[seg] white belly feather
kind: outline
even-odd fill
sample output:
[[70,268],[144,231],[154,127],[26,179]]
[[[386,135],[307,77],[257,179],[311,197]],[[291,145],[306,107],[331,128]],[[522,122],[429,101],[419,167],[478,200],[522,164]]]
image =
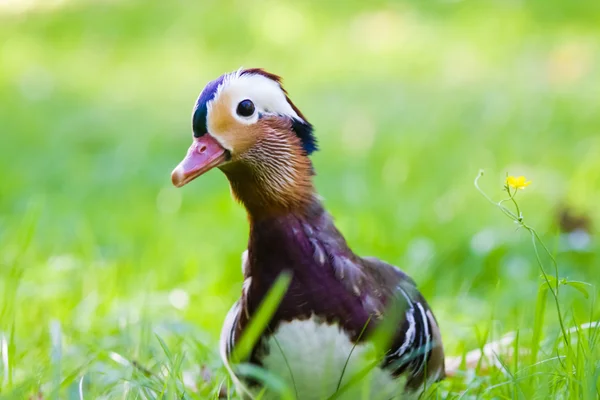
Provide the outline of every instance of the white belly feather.
[[[358,376],[365,375],[365,371],[370,371],[366,376],[348,387],[337,399],[380,399],[384,400],[400,398],[403,386],[402,380],[393,379],[389,373],[377,367],[369,368],[376,360],[373,345],[361,344],[354,347],[346,333],[340,330],[337,324],[320,323],[313,318],[303,321],[296,321],[280,324],[274,335],[267,340],[268,353],[261,360],[264,368],[284,383],[289,397],[301,400],[315,400],[326,399],[335,393],[345,366],[345,371],[339,387],[343,388],[351,382],[356,381]],[[284,398],[283,392],[262,398]]]

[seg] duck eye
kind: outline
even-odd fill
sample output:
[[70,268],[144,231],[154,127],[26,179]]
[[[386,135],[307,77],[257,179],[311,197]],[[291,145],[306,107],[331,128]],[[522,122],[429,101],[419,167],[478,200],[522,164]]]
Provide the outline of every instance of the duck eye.
[[255,107],[252,101],[248,99],[245,99],[239,103],[236,110],[237,114],[244,117],[248,117],[252,115],[255,111]]

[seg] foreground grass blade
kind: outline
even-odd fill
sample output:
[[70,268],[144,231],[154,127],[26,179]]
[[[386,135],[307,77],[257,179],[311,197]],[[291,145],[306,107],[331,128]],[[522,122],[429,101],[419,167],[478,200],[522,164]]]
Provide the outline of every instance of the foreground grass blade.
[[291,273],[286,271],[281,273],[267,294],[256,312],[249,321],[249,324],[235,348],[231,359],[234,364],[247,359],[256,343],[277,309],[282,299],[288,288],[292,278]]
[[269,395],[276,394],[281,400],[292,400],[296,398],[293,394],[293,390],[289,387],[286,384],[282,379],[265,369],[255,365],[246,363],[242,363],[237,366],[237,371],[244,376],[255,380],[260,383],[263,389],[253,400],[259,400],[263,397],[268,389],[269,391]]

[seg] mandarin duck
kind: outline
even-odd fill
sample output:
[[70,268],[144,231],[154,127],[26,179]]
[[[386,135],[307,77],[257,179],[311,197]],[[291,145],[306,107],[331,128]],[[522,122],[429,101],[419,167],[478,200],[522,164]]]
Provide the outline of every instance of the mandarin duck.
[[[255,379],[240,375],[231,361],[232,352],[267,293],[282,272],[286,271],[292,276],[287,289],[266,327],[251,351],[247,361],[283,381],[297,399],[349,398],[387,399],[412,397],[422,392],[424,387],[444,377],[444,354],[438,325],[432,312],[411,278],[394,266],[373,257],[360,257],[353,252],[325,209],[313,183],[314,169],[309,155],[318,149],[313,127],[290,99],[279,77],[262,69],[242,69],[223,75],[207,84],[196,101],[192,117],[193,142],[185,157],[172,173],[172,183],[178,188],[216,167],[229,179],[232,196],[246,208],[250,228],[248,246],[242,257],[243,286],[241,296],[228,313],[221,333],[221,357],[244,399],[262,391],[263,398],[278,398]],[[374,344],[369,340],[386,321],[393,321],[385,351],[373,351]],[[360,381],[369,382],[368,387],[353,384],[360,372]]]

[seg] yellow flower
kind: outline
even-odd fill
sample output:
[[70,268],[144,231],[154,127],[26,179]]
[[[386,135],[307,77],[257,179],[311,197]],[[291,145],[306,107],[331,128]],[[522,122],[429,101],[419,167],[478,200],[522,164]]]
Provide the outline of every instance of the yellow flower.
[[508,176],[506,180],[506,184],[511,187],[517,189],[523,189],[530,185],[532,181],[527,181],[525,177],[523,176],[513,177],[515,176]]

